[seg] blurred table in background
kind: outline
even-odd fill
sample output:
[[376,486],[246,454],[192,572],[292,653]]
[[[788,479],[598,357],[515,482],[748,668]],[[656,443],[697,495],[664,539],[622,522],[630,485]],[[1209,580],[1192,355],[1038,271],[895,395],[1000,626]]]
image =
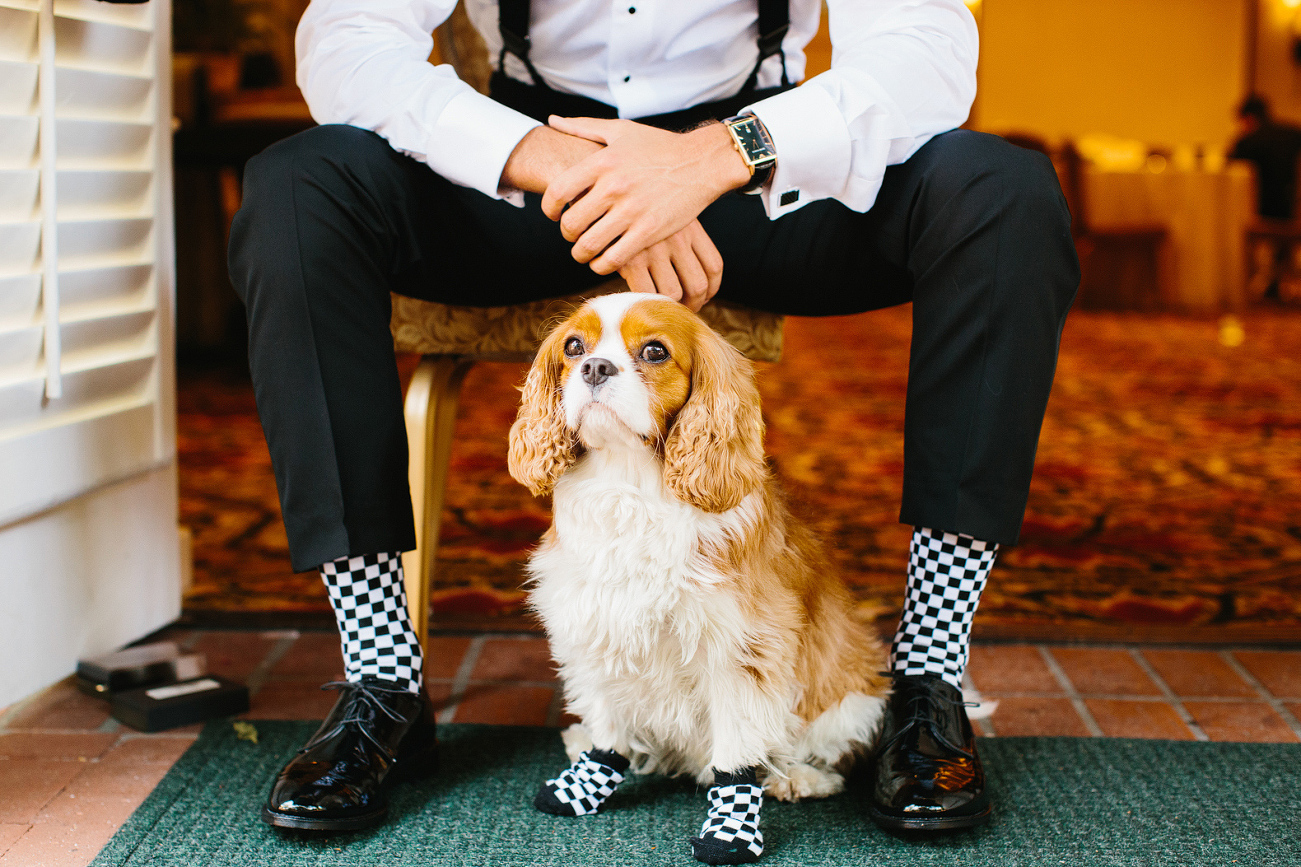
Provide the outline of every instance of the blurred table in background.
[[1168,165],[1158,172],[1148,168],[1130,171],[1084,166],[1082,194],[1087,202],[1090,228],[1102,231],[1140,224],[1162,226],[1166,231],[1166,242],[1161,246],[1154,309],[1195,313],[1208,313],[1239,309],[1247,303],[1247,257],[1244,238],[1255,213],[1254,173],[1248,165],[1231,163],[1217,170],[1182,170]]

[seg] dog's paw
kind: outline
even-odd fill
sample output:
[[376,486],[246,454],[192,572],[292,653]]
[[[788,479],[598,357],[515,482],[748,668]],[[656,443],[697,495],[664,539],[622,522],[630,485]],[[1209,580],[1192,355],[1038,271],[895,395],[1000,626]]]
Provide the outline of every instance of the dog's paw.
[[578,762],[581,753],[592,749],[594,745],[589,733],[582,723],[575,723],[564,730],[561,734],[567,757],[573,762]]
[[770,773],[765,783],[765,790],[770,796],[783,801],[793,801],[812,798],[823,798],[841,792],[844,788],[844,777],[833,771],[821,770],[805,763],[796,763],[787,768],[784,776]]

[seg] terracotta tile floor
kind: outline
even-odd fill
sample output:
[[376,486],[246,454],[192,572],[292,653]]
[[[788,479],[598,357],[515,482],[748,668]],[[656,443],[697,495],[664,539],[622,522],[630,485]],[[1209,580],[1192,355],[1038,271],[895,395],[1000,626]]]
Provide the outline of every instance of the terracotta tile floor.
[[[1301,742],[1301,650],[1159,648],[1127,646],[1020,645],[977,645],[971,654],[970,685],[996,709],[976,724],[984,736],[1050,735],[1142,737],[1245,741]],[[0,712],[0,866],[65,867],[87,864],[197,736],[198,726],[147,736],[118,725],[101,701],[81,695],[67,680]],[[440,708],[440,721],[566,725],[544,638],[528,635],[480,634],[469,636],[436,636],[430,639],[429,690]],[[207,655],[210,672],[245,681],[252,691],[251,719],[318,719],[330,708],[335,694],[318,690],[319,685],[342,674],[335,636],[321,633],[174,630],[164,636]]]

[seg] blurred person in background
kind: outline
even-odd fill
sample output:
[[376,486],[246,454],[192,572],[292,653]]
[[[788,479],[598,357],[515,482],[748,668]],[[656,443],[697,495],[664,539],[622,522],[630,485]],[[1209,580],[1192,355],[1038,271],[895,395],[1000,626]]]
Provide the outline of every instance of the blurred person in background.
[[[1231,159],[1247,160],[1255,165],[1257,177],[1257,211],[1260,217],[1270,221],[1291,222],[1295,215],[1297,190],[1298,162],[1301,157],[1301,128],[1275,120],[1265,98],[1252,94],[1242,102],[1237,113],[1241,133],[1229,155]],[[1266,237],[1272,245],[1267,266],[1262,264],[1263,299],[1277,301],[1282,300],[1281,279],[1290,269],[1291,243],[1284,237]]]
[[1238,117],[1241,133],[1230,154],[1230,158],[1246,160],[1255,164],[1259,179],[1257,211],[1261,217],[1278,220],[1292,220],[1295,211],[1298,161],[1301,156],[1301,128],[1274,120],[1266,99],[1252,94],[1245,99],[1238,109]]

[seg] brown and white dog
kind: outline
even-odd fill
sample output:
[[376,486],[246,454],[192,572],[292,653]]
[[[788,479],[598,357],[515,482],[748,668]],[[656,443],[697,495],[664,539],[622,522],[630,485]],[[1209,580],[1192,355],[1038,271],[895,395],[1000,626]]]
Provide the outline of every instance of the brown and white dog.
[[850,598],[810,531],[791,516],[764,460],[760,402],[751,363],[686,307],[659,296],[626,293],[597,298],[583,305],[546,338],[526,379],[520,411],[510,433],[509,472],[537,496],[553,494],[553,524],[530,559],[531,603],[546,626],[570,711],[583,720],[564,734],[571,760],[593,746],[622,753],[636,771],[690,775],[707,785],[715,772],[757,767],[767,793],[784,800],[827,796],[842,789],[844,766],[876,738],[888,689],[884,647],[852,616]]

